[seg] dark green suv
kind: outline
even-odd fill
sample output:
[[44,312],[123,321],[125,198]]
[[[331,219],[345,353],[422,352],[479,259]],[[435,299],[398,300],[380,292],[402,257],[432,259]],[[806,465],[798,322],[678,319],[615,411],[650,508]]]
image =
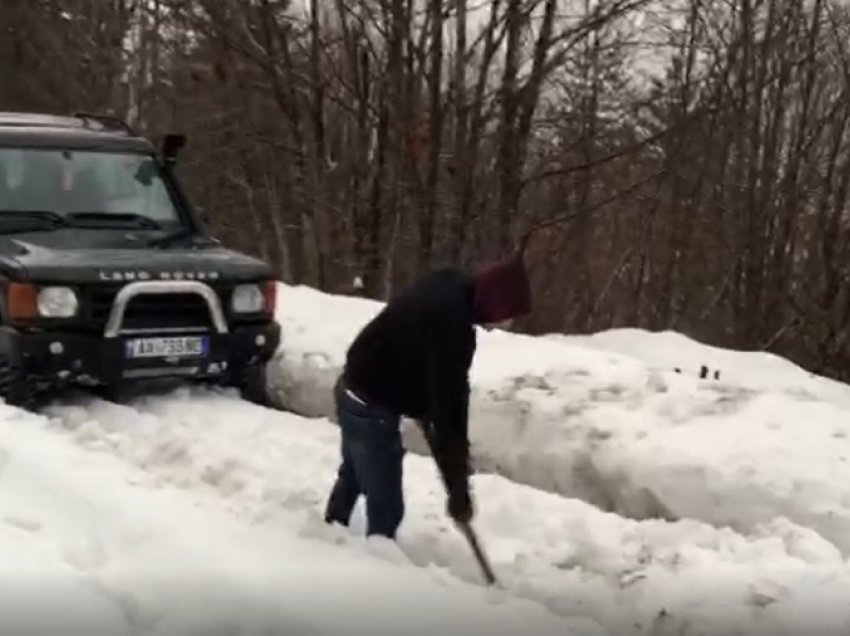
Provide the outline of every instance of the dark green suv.
[[247,399],[265,403],[265,366],[280,342],[280,326],[275,320],[276,282],[269,264],[226,248],[208,235],[199,214],[191,207],[173,172],[184,137],[168,134],[159,149],[117,119],[81,113],[69,116],[0,112],[0,395],[7,403],[28,407],[52,388],[69,383],[116,388],[141,379],[183,377],[238,387]]

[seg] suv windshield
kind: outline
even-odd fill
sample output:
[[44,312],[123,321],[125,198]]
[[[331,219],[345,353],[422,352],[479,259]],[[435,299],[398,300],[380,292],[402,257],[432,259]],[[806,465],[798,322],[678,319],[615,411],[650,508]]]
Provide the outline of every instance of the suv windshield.
[[[0,223],[5,213],[19,215],[32,211],[41,214],[60,215],[73,223],[77,217],[98,218],[98,227],[126,227],[129,219],[135,219],[134,227],[172,230],[182,226],[180,217],[152,156],[127,153],[38,149],[0,148]],[[149,219],[154,223],[137,223]]]

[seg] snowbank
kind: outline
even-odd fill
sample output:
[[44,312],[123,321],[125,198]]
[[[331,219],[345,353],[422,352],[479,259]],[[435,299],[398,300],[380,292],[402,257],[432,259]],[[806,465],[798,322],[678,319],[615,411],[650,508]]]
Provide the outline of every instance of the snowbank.
[[277,356],[269,366],[269,379],[273,396],[280,403],[300,414],[312,416],[332,416],[334,412],[332,389],[344,361],[345,351],[362,326],[381,310],[383,304],[367,299],[329,295],[305,286],[294,287],[281,284],[278,289],[278,304],[277,319],[282,324],[281,345]]
[[[197,540],[198,551],[221,559],[221,572],[246,569],[232,579],[236,586],[270,571],[284,579],[261,588],[273,593],[298,618],[329,621],[331,626],[381,620],[376,604],[397,609],[433,629],[451,618],[469,628],[449,633],[542,634],[553,624],[514,596],[538,602],[567,619],[556,627],[573,634],[748,636],[834,635],[850,627],[850,569],[837,548],[815,533],[780,517],[743,533],[694,521],[634,521],[601,511],[585,503],[522,486],[490,474],[472,478],[479,513],[475,522],[505,591],[477,594],[456,580],[480,581],[468,548],[446,521],[442,488],[430,459],[410,455],[405,462],[405,489],[409,512],[400,530],[400,550],[385,543],[363,544],[361,507],[351,531],[323,525],[320,515],[337,466],[338,431],[325,422],[259,408],[222,393],[182,390],[164,397],[152,396],[123,407],[89,399],[51,407],[52,427],[65,432],[80,446],[143,469],[132,475],[138,489],[182,489],[195,503],[213,499],[246,529],[244,537],[228,536],[223,520],[209,517],[202,534],[196,534],[184,515],[195,513],[174,507],[173,538],[187,544]],[[354,547],[360,552],[375,574],[362,572],[353,557]],[[102,482],[114,485],[124,481],[124,474],[104,471]],[[91,474],[98,463],[87,455],[79,465]],[[314,616],[319,588],[325,590],[319,616]],[[124,507],[133,511],[138,500],[130,497]],[[67,467],[62,465],[55,478],[65,478]],[[100,487],[92,489],[92,497],[100,501]],[[362,610],[353,620],[347,610]]]
[[850,386],[809,372],[788,360],[769,352],[732,350],[706,345],[679,333],[668,331],[652,332],[640,329],[624,328],[608,330],[585,336],[552,334],[545,337],[553,341],[582,346],[599,351],[609,351],[629,356],[642,361],[652,368],[664,371],[679,369],[684,374],[699,378],[704,365],[710,379],[718,375],[720,380],[733,383],[737,386],[758,390],[779,390],[850,406]]
[[[239,449],[210,454],[207,462],[195,454],[204,444],[212,448],[203,419],[194,420],[193,443],[182,438],[178,419],[174,436],[168,421],[133,411],[96,409],[91,413],[71,407],[67,422],[29,416],[0,405],[0,544],[4,563],[0,601],[0,633],[44,636],[58,634],[188,636],[286,634],[294,636],[330,636],[415,634],[419,636],[447,633],[474,636],[485,633],[508,636],[527,629],[547,636],[600,633],[570,631],[571,623],[526,600],[489,596],[481,588],[410,567],[377,541],[366,551],[299,533],[289,518],[276,515],[276,508],[288,499],[297,510],[300,484],[268,480],[240,471]],[[253,485],[266,487],[265,521],[229,512],[223,503]],[[235,433],[253,431],[238,411],[228,410],[230,400],[214,403]],[[134,463],[128,463],[108,450],[132,442]],[[245,498],[252,501],[262,493],[248,491]],[[258,451],[249,444],[241,450],[247,454]],[[286,463],[286,455],[277,455],[275,463]],[[289,497],[272,496],[277,487]],[[160,434],[146,436],[153,428]]]
[[[527,337],[497,332],[481,332],[471,375],[473,387],[470,428],[476,465],[526,484],[573,497],[634,518],[694,519],[747,532],[783,517],[814,530],[846,552],[850,550],[850,499],[845,492],[850,479],[849,407],[842,397],[844,388],[761,354],[714,353],[731,362],[740,356],[744,380],[760,374],[759,386],[739,383],[732,372],[716,381],[673,372],[674,347],[689,361],[692,354],[675,338],[663,335],[665,358],[652,358],[652,338],[640,345],[641,334],[632,332],[638,344],[630,344],[624,333],[591,338]],[[381,309],[380,302],[333,296],[309,288],[282,286],[279,295],[283,342],[271,376],[277,398],[288,409],[311,416],[333,416],[331,388],[344,359],[345,350],[362,325]],[[606,344],[600,349],[593,345],[598,339]]]

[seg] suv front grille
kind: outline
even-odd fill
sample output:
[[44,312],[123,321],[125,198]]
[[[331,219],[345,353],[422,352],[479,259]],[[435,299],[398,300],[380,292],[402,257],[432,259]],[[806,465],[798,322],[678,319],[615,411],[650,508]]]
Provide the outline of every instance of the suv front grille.
[[[126,307],[122,329],[131,330],[176,329],[184,328],[202,328],[213,329],[207,305],[203,298],[195,294],[143,294],[132,298]],[[99,286],[86,289],[84,304],[87,311],[87,325],[101,330],[106,324],[115,298],[121,286]],[[214,286],[227,317],[228,291]]]

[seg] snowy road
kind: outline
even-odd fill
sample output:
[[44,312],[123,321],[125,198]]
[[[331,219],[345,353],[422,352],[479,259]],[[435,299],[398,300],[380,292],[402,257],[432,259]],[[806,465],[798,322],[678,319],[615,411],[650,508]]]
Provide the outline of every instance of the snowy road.
[[[322,536],[312,514],[294,514],[310,507],[299,484],[281,482],[279,490],[251,491],[251,485],[272,485],[257,470],[289,461],[287,443],[259,454],[260,446],[224,447],[240,438],[245,444],[267,424],[262,410],[236,412],[233,398],[164,401],[163,408],[174,410],[175,442],[169,442],[169,421],[159,419],[154,408],[146,415],[104,404],[55,409],[64,419],[49,421],[0,405],[0,543],[5,565],[0,583],[0,633],[21,635],[76,634],[246,635],[251,634],[325,635],[361,633],[389,634],[570,634],[569,624],[531,603],[500,596],[449,577],[410,567],[392,547],[379,543],[355,548]],[[207,410],[199,419],[181,419],[179,405],[190,408],[205,402]],[[227,418],[239,434],[224,437],[217,419]],[[203,422],[213,414],[208,435]],[[208,462],[199,456],[209,449]]]
[[[814,532],[779,518],[743,534],[693,521],[634,521],[491,475],[475,476],[473,483],[479,510],[476,524],[507,593],[488,591],[474,585],[480,580],[467,546],[445,520],[443,492],[430,459],[411,455],[405,461],[405,484],[409,513],[400,531],[400,551],[384,542],[364,542],[359,536],[361,517],[350,533],[327,527],[320,521],[321,508],[336,466],[337,430],[330,422],[257,408],[227,394],[185,389],[163,396],[149,396],[124,407],[87,398],[46,409],[52,423],[19,437],[21,422],[2,424],[2,445],[24,454],[28,437],[33,435],[32,463],[23,455],[18,465],[36,463],[42,446],[55,448],[62,461],[40,460],[53,477],[44,490],[72,487],[86,505],[96,505],[101,524],[83,533],[82,563],[92,563],[87,575],[122,606],[124,619],[147,628],[140,633],[162,633],[175,621],[286,626],[289,633],[336,633],[348,626],[396,620],[395,633],[446,631],[450,633],[518,633],[744,635],[834,634],[850,625],[850,570],[838,549]],[[24,526],[42,524],[39,516],[18,511]],[[174,593],[173,572],[187,584]],[[218,608],[217,615],[192,611],[201,606]],[[184,593],[194,603],[182,608],[177,603]],[[221,599],[220,603],[205,602],[204,595]]]

